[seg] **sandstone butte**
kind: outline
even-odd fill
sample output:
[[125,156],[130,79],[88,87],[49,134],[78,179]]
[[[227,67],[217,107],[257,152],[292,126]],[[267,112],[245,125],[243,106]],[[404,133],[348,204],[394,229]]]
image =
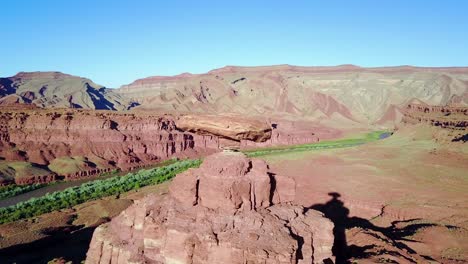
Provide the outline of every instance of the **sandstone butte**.
[[95,231],[87,255],[86,264],[111,263],[254,263],[333,263],[332,248],[334,239],[332,222],[323,216],[320,212],[292,204],[296,189],[294,179],[273,174],[266,163],[259,159],[250,159],[238,152],[221,152],[207,157],[199,168],[189,170],[176,176],[169,188],[169,194],[161,196],[149,195],[133,204],[110,222],[99,226]]

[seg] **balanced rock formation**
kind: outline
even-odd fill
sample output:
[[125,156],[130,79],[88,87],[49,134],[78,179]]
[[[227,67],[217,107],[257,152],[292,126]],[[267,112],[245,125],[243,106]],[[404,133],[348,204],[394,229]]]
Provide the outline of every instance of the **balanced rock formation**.
[[214,135],[236,141],[247,140],[257,142],[263,142],[271,137],[271,127],[265,122],[253,119],[240,117],[239,115],[186,115],[179,117],[175,125],[182,130],[204,135],[205,134]]
[[87,256],[86,264],[100,263],[324,263],[332,263],[333,224],[318,211],[306,210],[302,206],[292,205],[295,195],[295,183],[293,179],[271,174],[265,161],[257,159],[249,159],[239,152],[223,152],[208,156],[199,169],[191,169],[177,176],[171,184],[168,195],[161,197],[151,195],[138,201],[110,222],[97,228],[93,236]]

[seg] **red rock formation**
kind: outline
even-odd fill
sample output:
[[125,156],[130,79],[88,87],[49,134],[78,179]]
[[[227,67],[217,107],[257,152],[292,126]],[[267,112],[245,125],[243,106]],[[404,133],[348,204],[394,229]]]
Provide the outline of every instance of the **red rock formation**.
[[406,109],[417,112],[432,113],[458,113],[466,115],[468,115],[468,107],[447,106],[438,106],[423,104],[408,104]]
[[163,197],[150,196],[138,201],[107,224],[102,225],[96,229],[88,251],[86,263],[90,264],[99,263],[322,263],[327,259],[332,259],[331,249],[333,244],[332,223],[317,211],[311,210],[306,211],[303,207],[289,204],[295,197],[295,183],[293,179],[275,175],[269,172],[267,164],[262,160],[246,158],[243,154],[232,152],[224,152],[207,157],[199,169],[192,169],[176,176],[170,187],[169,194]]
[[405,110],[403,121],[406,123],[427,123],[433,126],[438,126],[444,128],[460,130],[464,130],[468,128],[468,107],[435,106],[423,105],[409,104]]
[[26,152],[28,160],[35,163],[47,165],[50,161],[58,157],[69,156],[96,156],[109,161],[115,161],[117,167],[124,168],[133,163],[145,163],[171,157],[175,154],[186,150],[196,148],[193,135],[177,131],[171,118],[162,116],[144,116],[132,114],[97,113],[85,111],[73,111],[59,112],[51,111],[49,112],[36,112],[2,113],[3,132],[1,138],[6,138],[18,148]]
[[[78,110],[23,110],[13,111],[0,109],[0,157],[8,161],[25,161],[40,165],[50,165],[54,160],[64,157],[83,157],[86,164],[82,166],[73,164],[74,160],[65,161],[54,167],[58,169],[56,173],[70,179],[85,177],[107,171],[111,168],[126,170],[147,165],[173,157],[190,156],[218,151],[218,138],[211,135],[198,135],[177,130],[173,118],[169,116],[144,113],[136,113],[98,112]],[[71,171],[67,166],[76,167],[76,171]]]
[[[265,141],[271,136],[271,128],[267,123],[256,120],[232,116],[216,117],[208,116],[192,117],[184,116],[177,120],[171,116],[144,112],[120,112],[61,109],[57,110],[31,109],[19,107],[14,110],[0,108],[0,157],[8,161],[26,161],[36,165],[46,165],[53,172],[67,179],[76,179],[102,173],[117,168],[123,170],[128,170],[147,165],[163,160],[175,157],[184,157],[216,152],[223,146],[242,140]],[[16,182],[26,183],[33,182],[37,175],[31,175]],[[53,176],[45,179],[55,179]]]
[[102,169],[91,169],[82,171],[78,171],[74,173],[66,174],[65,176],[65,180],[72,180],[79,179],[84,177],[88,177],[104,173],[112,171],[111,170],[111,168],[106,168]]
[[[32,175],[28,177],[23,177],[15,178],[15,182],[14,183],[18,185],[26,185],[40,183],[47,183],[55,181],[58,179],[57,174],[53,173],[49,173],[51,174],[43,175]],[[9,181],[8,184],[10,183]]]
[[245,118],[238,115],[224,115],[199,115],[195,116],[189,115],[185,115],[178,118],[176,122],[177,127],[182,130],[192,132],[203,135],[214,135],[236,141],[245,140],[259,142],[263,142],[271,137],[271,128],[267,123],[258,120]]
[[429,125],[431,128],[433,138],[438,141],[449,142],[468,142],[468,107],[437,106],[432,106],[424,104],[408,104],[404,112],[402,120],[404,123],[412,125],[421,124]]

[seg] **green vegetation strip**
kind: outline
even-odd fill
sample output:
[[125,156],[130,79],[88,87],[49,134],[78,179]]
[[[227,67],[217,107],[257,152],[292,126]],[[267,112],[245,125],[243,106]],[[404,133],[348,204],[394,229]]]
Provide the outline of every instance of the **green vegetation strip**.
[[0,187],[0,200],[3,199],[16,196],[24,193],[38,189],[46,186],[50,184],[33,184],[31,185],[23,185],[25,186],[19,185],[10,185],[2,187]]
[[[36,216],[53,211],[71,207],[89,201],[112,195],[116,195],[140,188],[149,185],[162,183],[174,177],[175,175],[193,167],[197,167],[201,164],[201,160],[186,160],[180,161],[170,160],[158,165],[159,167],[144,169],[134,173],[129,173],[123,176],[115,176],[110,178],[91,181],[78,186],[68,188],[64,190],[51,193],[38,198],[33,198],[9,207],[0,208],[0,224],[11,222],[22,219]],[[320,142],[318,143],[297,145],[281,147],[265,148],[243,151],[248,157],[253,157],[269,155],[278,153],[313,150],[339,148],[350,147],[364,144],[388,137],[392,133],[385,131],[377,131],[366,134],[364,137]],[[0,199],[14,196],[46,186],[48,184],[35,184],[26,186],[8,186],[0,188]],[[106,177],[116,174],[117,171],[109,173]]]
[[36,216],[53,211],[71,207],[89,201],[112,195],[116,195],[140,188],[149,185],[162,183],[172,178],[177,174],[182,172],[190,168],[197,167],[201,164],[201,160],[182,160],[169,165],[145,170],[141,170],[135,173],[129,173],[124,176],[117,176],[107,179],[91,181],[75,187],[68,188],[64,190],[51,193],[38,198],[33,198],[9,207],[0,208],[0,224],[11,222],[22,219]]
[[242,151],[248,156],[251,157],[255,157],[268,155],[287,152],[306,151],[312,150],[329,149],[349,147],[360,145],[371,142],[388,137],[391,133],[387,131],[377,131],[366,134],[364,137],[360,138],[343,139],[330,141],[325,141],[317,143],[287,146],[281,147],[265,148]]

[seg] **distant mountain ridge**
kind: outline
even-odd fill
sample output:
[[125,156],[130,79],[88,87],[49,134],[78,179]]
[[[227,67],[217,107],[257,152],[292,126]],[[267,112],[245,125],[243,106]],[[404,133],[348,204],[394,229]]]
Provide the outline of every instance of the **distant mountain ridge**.
[[56,72],[20,73],[10,78],[0,78],[0,104],[28,103],[47,108],[62,107],[116,110],[127,110],[132,108],[173,113],[235,113],[250,116],[263,116],[277,118],[314,120],[325,123],[337,123],[341,125],[368,124],[390,125],[399,122],[402,116],[400,112],[407,104],[416,100],[431,105],[468,105],[468,67],[434,67],[430,68],[407,66],[368,68],[350,65],[311,67],[283,65],[251,67],[228,66],[210,71],[204,74],[195,74],[185,73],[174,76],[156,76],[140,79],[116,89],[108,89],[88,79]]
[[56,107],[69,108],[101,109],[110,110],[123,110],[128,109],[129,102],[111,89],[108,89],[103,86],[96,84],[90,80],[85,78],[70,75],[59,72],[21,72],[14,76],[5,78],[0,78],[0,104],[6,105],[20,103],[33,104],[45,108],[58,108]]
[[468,105],[468,67],[437,67],[431,68],[407,66],[372,68],[365,68],[353,65],[310,67],[283,65],[270,66],[248,67],[228,66],[210,71],[204,74],[188,74],[172,76],[156,76],[137,80],[116,90],[116,92],[140,104],[139,108],[175,112],[201,112],[205,113],[232,112],[247,115],[266,116],[286,118],[301,118],[318,120],[326,123],[331,120],[342,125],[357,123],[366,124],[390,124],[398,123],[402,117],[400,110],[414,99],[432,105]]

